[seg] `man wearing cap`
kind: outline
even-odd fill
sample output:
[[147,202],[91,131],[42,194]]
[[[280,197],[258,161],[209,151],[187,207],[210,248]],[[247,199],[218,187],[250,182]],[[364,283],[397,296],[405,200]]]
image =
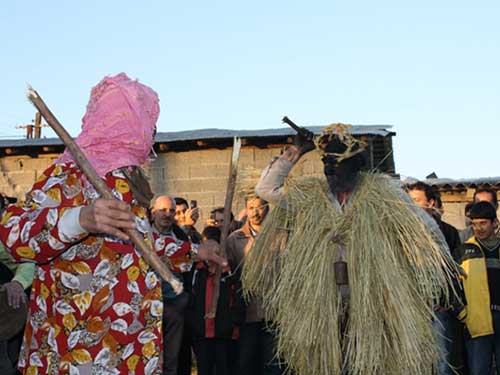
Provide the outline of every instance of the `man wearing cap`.
[[466,303],[465,308],[461,315],[465,322],[467,330],[466,339],[466,346],[470,371],[471,375],[491,374],[492,356],[494,355],[497,369],[500,369],[500,240],[496,234],[498,223],[496,211],[493,205],[485,200],[476,203],[470,208],[469,215],[474,235],[465,242],[460,249],[461,265],[468,275],[463,281]]
[[[494,206],[495,210],[498,210],[498,201],[497,192],[491,188],[485,187],[477,187],[474,193],[472,204],[479,202],[484,201],[488,202]],[[459,233],[462,244],[465,242],[474,234],[473,229],[470,225],[466,225],[466,228]],[[500,233],[497,228],[496,234],[500,239]],[[467,213],[466,218],[468,219]]]
[[[398,185],[388,177],[377,173],[364,173],[366,144],[350,135],[350,126],[335,123],[323,130],[320,136],[314,138],[313,134],[297,135],[295,143],[265,169],[255,190],[258,195],[274,205],[245,262],[243,281],[245,290],[262,298],[267,320],[272,320],[278,332],[278,353],[288,364],[292,372],[299,374],[432,374],[437,355],[432,328],[433,315],[432,308],[440,294],[449,295],[447,285],[456,269],[437,224],[420,208],[416,207]],[[313,149],[319,150],[324,167],[324,178],[308,177],[291,178],[287,175],[302,156]]]
[[[92,91],[80,134],[75,141],[94,168],[114,194],[116,200],[100,198],[96,190],[80,170],[67,150],[38,179],[22,204],[9,206],[3,215],[0,224],[0,239],[16,260],[37,263],[29,306],[29,316],[19,363],[20,369],[26,374],[72,374],[76,375],[147,374],[161,374],[162,331],[161,324],[163,306],[159,278],[130,240],[126,230],[135,228],[147,238],[150,231],[148,212],[150,189],[139,167],[147,161],[153,145],[159,111],[158,95],[151,89],[122,73],[115,76],[105,77]],[[212,259],[211,255],[216,246],[212,243],[200,248],[198,256]]]

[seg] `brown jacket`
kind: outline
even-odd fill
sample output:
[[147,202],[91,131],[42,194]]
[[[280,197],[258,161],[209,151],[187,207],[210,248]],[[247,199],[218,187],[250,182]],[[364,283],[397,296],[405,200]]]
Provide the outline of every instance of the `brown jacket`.
[[[241,229],[235,231],[227,238],[226,247],[227,255],[230,266],[233,272],[241,272],[244,262],[245,256],[251,248],[254,239],[253,237],[248,223],[245,223]],[[252,298],[250,301],[247,301],[246,310],[246,317],[245,322],[248,323],[262,321],[264,316],[261,304],[257,299]]]

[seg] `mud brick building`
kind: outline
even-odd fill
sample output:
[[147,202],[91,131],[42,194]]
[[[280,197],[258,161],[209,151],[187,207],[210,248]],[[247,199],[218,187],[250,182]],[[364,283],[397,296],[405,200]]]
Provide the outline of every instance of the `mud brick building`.
[[[189,131],[160,133],[156,135],[154,148],[158,155],[157,159],[145,168],[148,175],[154,192],[158,194],[167,194],[197,200],[202,214],[200,223],[204,222],[213,207],[223,206],[232,147],[233,137],[240,137],[242,142],[239,164],[239,170],[257,169],[262,170],[274,156],[279,155],[283,147],[293,142],[293,130],[285,128],[261,130],[232,130],[206,129]],[[56,138],[41,138],[43,139],[0,140],[0,191],[8,195],[23,199],[26,192],[40,175],[64,150],[62,142]],[[352,130],[355,136],[362,138],[369,144],[369,161],[371,166],[387,173],[395,174],[395,167],[392,149],[392,138],[395,134],[389,126],[354,126]],[[322,165],[318,155],[310,152],[294,169],[294,173],[302,173],[308,175],[321,175]],[[236,213],[244,206],[242,200],[238,197],[232,210]],[[318,133],[323,126],[308,127],[312,131]]]

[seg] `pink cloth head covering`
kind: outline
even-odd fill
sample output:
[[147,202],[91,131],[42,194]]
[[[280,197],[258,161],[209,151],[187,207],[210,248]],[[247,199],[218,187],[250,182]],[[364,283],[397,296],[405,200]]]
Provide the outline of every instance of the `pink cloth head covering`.
[[[86,113],[83,118],[82,131],[76,139],[76,142],[100,176],[105,176],[108,172],[124,166],[139,166],[145,162],[154,143],[154,136],[156,129],[156,124],[159,114],[159,100],[156,92],[135,80],[131,80],[124,72],[112,77],[106,77],[92,89]],[[56,162],[68,162],[73,160],[70,151],[66,150]]]

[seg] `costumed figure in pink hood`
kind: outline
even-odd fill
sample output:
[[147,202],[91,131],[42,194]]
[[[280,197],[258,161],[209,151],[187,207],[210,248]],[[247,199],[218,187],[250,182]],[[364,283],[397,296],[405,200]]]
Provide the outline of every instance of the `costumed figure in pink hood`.
[[[126,234],[126,230],[135,228],[148,239],[150,231],[147,209],[152,193],[140,167],[147,159],[153,145],[159,111],[158,95],[151,89],[122,73],[112,77],[105,77],[92,91],[80,134],[75,141],[118,200],[100,198],[93,185],[88,181],[74,162],[70,153],[66,151],[40,176],[21,204],[9,206],[3,215],[0,225],[0,238],[16,260],[38,263],[29,304],[29,315],[19,365],[24,374],[70,374],[74,375],[109,374],[161,374],[162,333],[161,326],[163,308],[159,276],[149,266]],[[213,254],[214,249],[211,245],[199,249],[199,257],[224,262]]]

